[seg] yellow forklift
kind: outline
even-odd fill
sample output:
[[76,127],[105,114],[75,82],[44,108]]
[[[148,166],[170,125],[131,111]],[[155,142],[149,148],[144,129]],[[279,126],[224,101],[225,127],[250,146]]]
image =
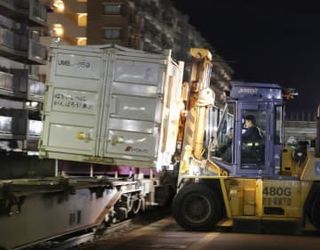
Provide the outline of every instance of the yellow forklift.
[[269,223],[273,223],[295,225],[295,229],[315,228],[320,230],[320,167],[319,146],[314,150],[310,149],[304,141],[293,147],[284,147],[284,98],[291,98],[293,93],[285,92],[278,84],[266,84],[231,82],[231,88],[224,107],[215,107],[214,94],[210,87],[210,75],[212,63],[212,56],[208,50],[200,49],[191,49],[192,60],[191,81],[185,85],[185,117],[182,121],[181,127],[185,129],[180,137],[182,145],[177,192],[173,201],[173,215],[179,225],[188,230],[202,231],[211,229],[218,224],[250,228],[254,231],[258,231]]

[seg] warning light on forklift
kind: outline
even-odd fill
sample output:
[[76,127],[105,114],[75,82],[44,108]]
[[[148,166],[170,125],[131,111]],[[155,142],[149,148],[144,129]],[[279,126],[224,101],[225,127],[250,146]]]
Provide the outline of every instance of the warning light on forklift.
[[291,100],[295,98],[294,97],[299,95],[297,91],[295,90],[297,89],[289,88],[284,88],[283,91],[283,99],[287,100]]

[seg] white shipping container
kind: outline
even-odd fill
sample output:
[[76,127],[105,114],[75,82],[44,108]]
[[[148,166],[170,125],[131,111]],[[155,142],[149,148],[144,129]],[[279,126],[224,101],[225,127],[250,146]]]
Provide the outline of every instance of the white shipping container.
[[50,73],[48,83],[48,89],[45,96],[44,115],[44,127],[40,144],[40,155],[44,157],[85,162],[143,167],[160,166],[169,165],[175,149],[180,112],[182,107],[181,93],[183,69],[183,62],[174,63],[169,50],[162,54],[153,54],[114,45],[81,47],[57,45],[51,48],[50,59]]

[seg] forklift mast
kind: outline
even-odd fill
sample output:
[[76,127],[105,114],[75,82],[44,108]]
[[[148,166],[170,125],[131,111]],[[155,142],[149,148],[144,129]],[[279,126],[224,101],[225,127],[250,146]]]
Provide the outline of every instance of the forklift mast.
[[180,121],[180,135],[182,143],[180,169],[179,174],[189,172],[190,160],[201,161],[203,158],[203,154],[205,150],[204,144],[206,127],[206,119],[208,111],[208,107],[214,105],[214,93],[210,88],[210,80],[212,64],[212,55],[207,49],[193,48],[190,50],[191,58],[191,69],[189,82],[184,83],[184,91],[185,95],[184,99],[185,103],[185,109],[183,113],[185,117]]

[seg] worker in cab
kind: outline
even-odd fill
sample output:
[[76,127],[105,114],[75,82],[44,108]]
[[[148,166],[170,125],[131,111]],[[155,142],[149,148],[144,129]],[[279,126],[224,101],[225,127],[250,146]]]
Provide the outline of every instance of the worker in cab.
[[245,130],[245,131],[242,135],[242,139],[244,143],[258,143],[262,138],[260,130],[257,128],[256,124],[256,120],[254,116],[252,115],[247,115],[244,120],[245,120],[244,126]]
[[244,119],[244,126],[245,130],[241,137],[242,141],[242,163],[259,163],[263,161],[264,157],[264,152],[263,137],[262,133],[258,127],[256,125],[256,121],[255,116],[251,115],[247,115]]

